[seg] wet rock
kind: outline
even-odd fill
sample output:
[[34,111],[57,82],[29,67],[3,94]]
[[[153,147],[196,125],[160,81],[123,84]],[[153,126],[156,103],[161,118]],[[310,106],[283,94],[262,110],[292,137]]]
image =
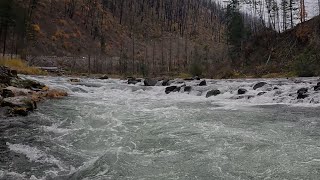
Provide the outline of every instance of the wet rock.
[[204,80],[200,82],[199,85],[200,86],[206,86],[207,84],[205,80]]
[[200,80],[200,77],[199,76],[195,76],[190,78],[186,78],[183,80],[187,81]]
[[302,88],[298,90],[297,93],[298,94],[297,99],[303,99],[307,97],[308,97],[308,93],[307,95],[308,89],[306,88]]
[[0,118],[2,119],[6,118],[9,114],[8,114],[11,109],[10,107],[0,107]]
[[69,94],[65,91],[60,89],[53,89],[48,91],[47,91],[45,96],[48,98],[55,99],[55,98],[59,98],[67,96]]
[[200,77],[199,76],[195,76],[194,75],[193,80],[200,80]]
[[38,89],[42,89],[46,87],[44,84],[34,80],[24,79],[12,79],[10,83],[12,87],[13,86],[18,88],[33,89],[31,88]]
[[69,79],[69,81],[74,83],[79,82],[80,82],[80,79],[72,78],[73,79]]
[[34,101],[29,97],[21,96],[16,96],[18,97],[14,97],[4,98],[1,104],[2,107],[6,107],[7,106],[13,108],[25,108],[27,109],[25,110],[32,111],[37,108],[36,102]]
[[253,86],[254,91],[255,90],[258,89],[266,85],[268,83],[264,82],[260,82],[256,84]]
[[171,80],[167,79],[164,79],[161,84],[163,86],[169,86],[170,85],[169,81]]
[[195,80],[191,77],[192,78],[186,78],[183,80],[187,81],[191,81]]
[[0,66],[0,83],[3,84],[10,84],[10,81],[12,77],[10,71],[10,69],[6,67],[2,66]]
[[165,88],[165,93],[168,94],[172,92],[179,92],[181,88],[182,87],[174,86],[170,86]]
[[242,96],[236,96],[231,99],[250,99],[256,97],[252,95],[244,95]]
[[155,86],[156,85],[158,81],[154,79],[152,79],[148,78],[144,80],[144,85],[147,86]]
[[87,93],[89,92],[79,87],[74,87],[70,89],[74,92]]
[[137,78],[131,77],[129,79],[128,77],[127,83],[130,84],[134,84],[134,85],[138,83],[139,82],[135,79]]
[[110,78],[106,75],[102,75],[104,76],[98,78],[98,79],[103,80],[109,79]]
[[279,88],[278,87],[274,87],[273,90],[278,90]]
[[[26,96],[32,94],[32,91],[36,91],[34,90],[25,89],[21,88],[17,88],[12,86],[11,86],[4,88],[2,91],[2,96],[5,98],[9,97],[22,96]],[[41,91],[40,89],[39,91]]]
[[320,91],[320,85],[319,87],[318,85],[314,87],[314,91]]
[[3,89],[1,94],[3,95],[1,96],[5,98],[10,97],[14,97],[15,96],[13,92],[12,91],[7,89]]
[[267,93],[268,92],[259,92],[257,95],[257,96],[261,96]]
[[245,89],[241,88],[239,89],[238,90],[238,94],[241,95],[246,93],[248,91]]
[[206,98],[213,96],[217,96],[217,95],[221,94],[220,90],[215,89],[215,90],[208,91],[206,95]]
[[191,92],[192,88],[191,86],[185,86],[184,88],[184,92]]
[[29,114],[29,110],[25,107],[13,107],[15,108],[11,108],[8,112],[8,116],[27,116]]

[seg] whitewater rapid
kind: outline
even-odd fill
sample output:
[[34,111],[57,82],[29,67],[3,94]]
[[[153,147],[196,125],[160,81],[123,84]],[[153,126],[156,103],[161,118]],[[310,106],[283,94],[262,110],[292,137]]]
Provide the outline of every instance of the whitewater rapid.
[[[40,109],[26,117],[19,117],[2,120],[0,126],[1,133],[0,160],[0,179],[78,179],[91,179],[95,180],[110,179],[317,179],[320,175],[320,118],[320,98],[319,93],[312,88],[319,82],[319,78],[267,79],[218,80],[207,80],[207,86],[196,86],[201,81],[192,81],[174,80],[171,85],[184,85],[193,87],[190,93],[181,91],[166,94],[163,86],[146,87],[141,83],[129,86],[125,80],[113,79],[103,80],[83,78],[80,83],[70,83],[68,77],[28,77],[45,83],[53,87],[67,90],[71,96],[63,99],[48,101],[39,105]],[[297,91],[301,88],[309,88],[308,95],[305,99],[297,99]],[[222,94],[206,98],[206,93],[213,89],[219,89]],[[258,82],[267,82],[265,86],[256,90],[252,87]],[[249,90],[245,95],[237,95],[238,88]],[[258,96],[259,91],[266,93]]]

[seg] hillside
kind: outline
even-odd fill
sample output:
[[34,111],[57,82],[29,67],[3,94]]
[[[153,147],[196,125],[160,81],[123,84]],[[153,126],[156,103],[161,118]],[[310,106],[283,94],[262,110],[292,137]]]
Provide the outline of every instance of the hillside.
[[319,74],[317,65],[319,41],[319,16],[283,32],[279,32],[275,27],[270,27],[262,20],[241,12],[237,1],[233,1],[226,7],[222,7],[211,0],[190,0],[186,2],[181,0],[148,0],[144,1],[132,0],[63,0],[32,0],[28,1],[16,0],[3,0],[0,5],[1,26],[0,31],[0,37],[2,53],[9,56],[18,55],[27,60],[30,65],[41,66],[57,66],[71,72],[100,73],[128,75],[157,76],[177,76],[202,75],[208,77],[225,78],[249,76],[260,77],[267,74],[298,75],[307,76]]
[[[192,1],[186,6],[180,0],[168,1],[97,1],[67,1],[47,0],[37,2],[32,17],[32,29],[33,33],[28,50],[31,63],[38,65],[51,65],[47,62],[56,61],[57,58],[44,57],[36,58],[40,56],[54,56],[63,57],[64,62],[57,62],[53,65],[61,65],[65,68],[83,71],[116,73],[137,74],[149,74],[153,75],[188,72],[192,63],[201,61],[201,71],[208,73],[210,68],[216,68],[210,64],[218,62],[224,63],[227,59],[226,53],[227,49],[225,33],[225,24],[223,20],[223,13],[217,5],[206,0]],[[20,4],[25,4],[21,0]],[[64,58],[67,56],[72,58]]]
[[291,73],[292,75],[303,76],[319,76],[320,74],[320,17],[316,16],[310,20],[300,24],[294,28],[286,31],[282,33],[278,33],[272,30],[270,30],[263,32],[246,42],[241,58],[243,63],[244,63],[242,67],[243,73],[252,73],[256,76],[261,76],[265,74],[276,73]]

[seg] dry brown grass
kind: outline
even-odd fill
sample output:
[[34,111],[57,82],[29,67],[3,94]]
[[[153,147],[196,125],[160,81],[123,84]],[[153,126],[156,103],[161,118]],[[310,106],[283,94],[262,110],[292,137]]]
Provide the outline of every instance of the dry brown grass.
[[26,62],[20,59],[0,59],[0,65],[2,66],[6,66],[14,70],[17,70],[19,74],[36,75],[44,75],[47,73],[35,67],[31,67],[26,64]]

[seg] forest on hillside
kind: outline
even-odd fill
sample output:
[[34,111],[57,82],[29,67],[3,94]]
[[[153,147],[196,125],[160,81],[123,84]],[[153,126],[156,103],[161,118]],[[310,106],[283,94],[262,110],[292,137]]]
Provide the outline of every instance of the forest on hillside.
[[188,74],[210,77],[228,78],[246,75],[261,76],[269,74],[293,74],[301,76],[319,75],[319,40],[320,34],[319,17],[306,21],[307,13],[305,9],[304,0],[274,0],[254,0],[250,2],[251,12],[239,11],[243,1],[231,0],[225,7],[217,1],[205,0],[51,0],[1,0],[0,5],[0,44],[1,52],[4,57],[20,57],[27,60],[29,64],[37,66],[48,65],[59,66],[67,70],[81,72],[152,76]]

